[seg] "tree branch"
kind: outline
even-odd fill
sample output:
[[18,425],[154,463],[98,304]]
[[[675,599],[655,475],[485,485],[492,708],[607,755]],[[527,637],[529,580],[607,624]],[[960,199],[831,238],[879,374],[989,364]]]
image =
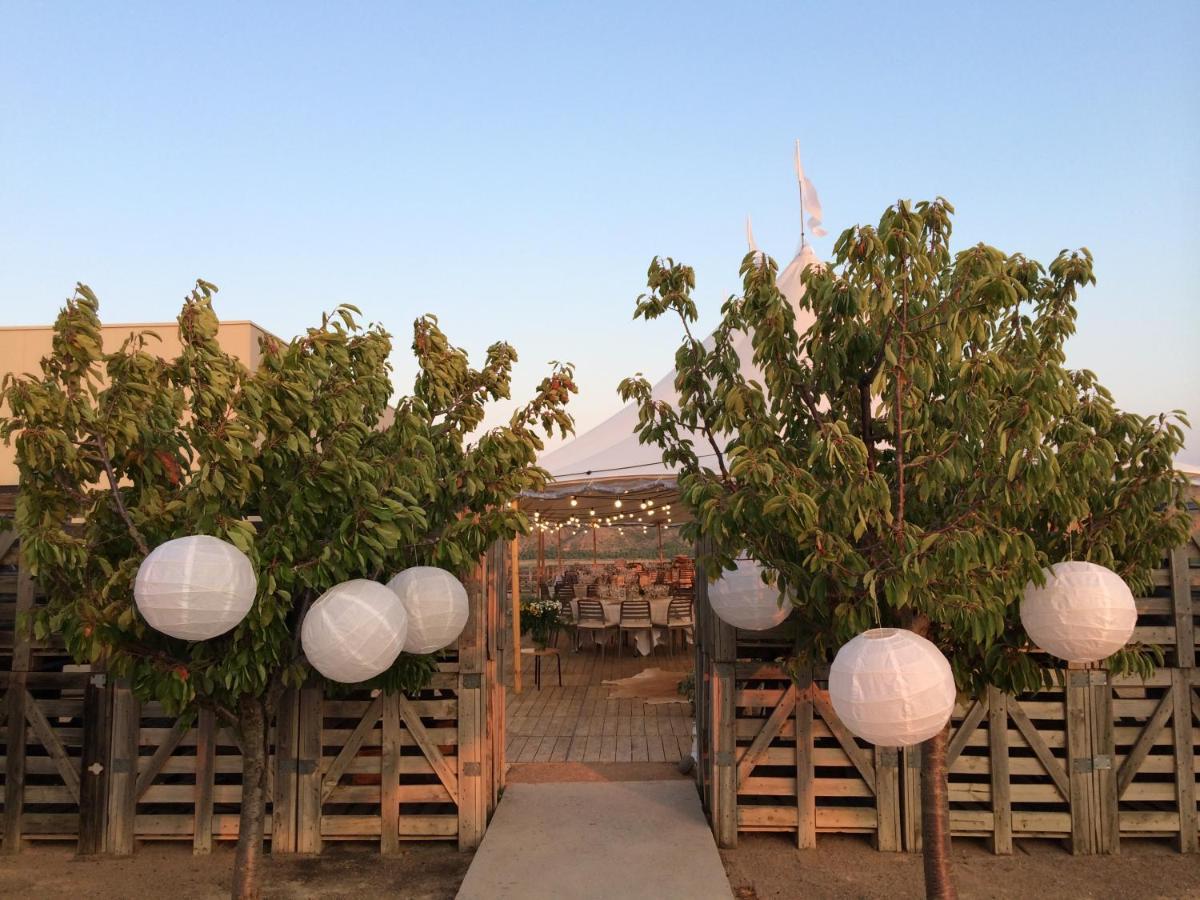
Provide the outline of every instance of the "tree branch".
[[99,452],[102,463],[106,472],[111,492],[119,513],[126,524],[130,535],[143,556],[149,555],[149,548],[140,532],[135,525],[125,505],[118,486],[118,481],[104,438],[97,433],[94,437],[94,444]]

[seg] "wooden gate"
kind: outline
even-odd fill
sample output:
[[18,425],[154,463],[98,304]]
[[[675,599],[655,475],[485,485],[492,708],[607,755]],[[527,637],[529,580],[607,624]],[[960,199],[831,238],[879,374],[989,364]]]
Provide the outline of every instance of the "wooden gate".
[[[407,840],[454,840],[464,849],[477,846],[500,796],[504,775],[504,688],[506,552],[497,544],[466,579],[471,615],[457,644],[444,653],[431,686],[414,696],[378,696],[363,691],[330,697],[320,686],[287,692],[269,729],[267,834],[274,852],[318,852],[327,841],[374,841],[386,854]],[[35,604],[34,587],[11,532],[0,535],[0,663],[3,799],[4,852],[18,852],[24,840],[78,839],[81,852],[127,854],[146,840],[191,841],[195,852],[207,853],[215,840],[237,840],[241,797],[242,751],[235,733],[205,711],[186,729],[156,703],[140,703],[127,685],[106,681],[105,674],[70,664],[59,644],[35,642],[14,623]]]
[[[1200,545],[1195,537],[1174,551],[1153,574],[1153,595],[1138,599],[1139,617],[1135,638],[1163,646],[1167,665],[1149,679],[1113,678],[1101,668],[1068,668],[1056,674],[1059,685],[1016,698],[993,690],[954,711],[948,748],[950,816],[953,834],[988,838],[995,853],[1012,853],[1014,838],[1066,839],[1074,853],[1117,853],[1122,837],[1173,837],[1184,852],[1196,852],[1200,784],[1200,671],[1195,666],[1195,646],[1200,624]],[[719,846],[735,846],[738,832],[781,831],[795,834],[799,847],[813,847],[818,834],[829,831],[871,833],[879,849],[920,849],[920,755],[916,747],[897,753],[853,739],[832,712],[821,671],[786,672],[780,663],[791,655],[791,645],[784,632],[741,633],[717,619],[708,604],[704,573],[697,577],[696,718],[699,735],[698,785]]]

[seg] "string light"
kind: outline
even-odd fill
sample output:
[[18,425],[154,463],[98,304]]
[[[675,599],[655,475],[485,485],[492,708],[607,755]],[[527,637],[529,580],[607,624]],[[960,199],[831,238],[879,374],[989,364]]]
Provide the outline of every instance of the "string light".
[[573,496],[570,499],[570,506],[575,508],[578,504],[577,498]]
[[617,508],[621,508],[622,506],[622,502],[619,498],[615,500],[614,507]]

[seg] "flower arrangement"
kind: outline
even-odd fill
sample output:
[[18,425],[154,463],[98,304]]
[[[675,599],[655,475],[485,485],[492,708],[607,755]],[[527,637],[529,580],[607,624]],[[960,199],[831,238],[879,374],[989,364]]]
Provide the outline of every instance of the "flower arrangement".
[[522,600],[520,613],[522,626],[528,630],[536,646],[543,649],[548,645],[554,632],[560,623],[563,610],[561,604],[556,600],[548,598]]

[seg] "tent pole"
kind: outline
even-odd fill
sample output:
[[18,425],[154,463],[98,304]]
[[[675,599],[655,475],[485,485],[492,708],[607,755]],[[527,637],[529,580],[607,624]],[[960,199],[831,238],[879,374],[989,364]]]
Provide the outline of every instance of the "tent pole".
[[544,531],[539,528],[538,533],[537,556],[537,579],[539,587],[544,583],[545,579]]
[[663,545],[662,524],[660,521],[657,525],[658,539],[658,552],[660,565],[663,561]]
[[593,525],[592,532],[593,556],[593,569],[598,568],[597,545],[597,527]]
[[561,526],[556,530],[557,552],[557,557],[558,575],[561,577],[563,570],[562,541],[561,530]]

